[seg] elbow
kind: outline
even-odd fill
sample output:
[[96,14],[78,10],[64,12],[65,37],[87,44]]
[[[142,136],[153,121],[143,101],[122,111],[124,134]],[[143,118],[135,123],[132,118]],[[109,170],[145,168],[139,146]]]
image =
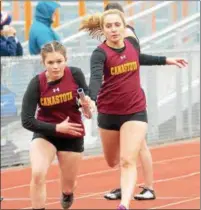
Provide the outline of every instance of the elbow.
[[22,120],[21,123],[22,127],[26,129],[27,130],[32,131],[30,132],[35,132],[35,128],[34,125],[31,121],[27,120]]
[[29,124],[28,120],[22,118],[21,121],[21,123],[22,127],[29,130],[29,129],[30,125],[29,127],[30,122]]
[[28,130],[32,131],[32,129],[31,129],[33,126],[32,120],[29,118],[23,115],[23,112],[21,115],[21,123],[22,127]]

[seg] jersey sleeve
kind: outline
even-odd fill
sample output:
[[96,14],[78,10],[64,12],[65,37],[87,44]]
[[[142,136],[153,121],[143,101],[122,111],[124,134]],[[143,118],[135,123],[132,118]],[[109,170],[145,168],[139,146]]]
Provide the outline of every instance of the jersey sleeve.
[[81,87],[84,91],[86,95],[89,95],[89,90],[88,86],[86,82],[86,79],[81,69],[76,67],[68,67],[70,68],[74,79],[79,87],[80,89]]
[[46,135],[54,135],[56,132],[56,124],[51,123],[47,123],[36,119],[35,116],[37,108],[38,103],[40,99],[40,90],[39,81],[39,77],[38,75],[32,79],[29,84],[26,90],[23,98],[22,105],[21,118],[22,126],[28,130],[32,131],[33,132],[37,132]]
[[[140,53],[139,58],[140,65],[148,66],[155,65],[165,65],[166,63],[166,57],[164,56],[155,56],[147,54],[144,54]],[[127,37],[126,39],[137,49],[139,49],[138,46],[139,45],[136,40],[135,38],[131,37]]]
[[92,100],[96,101],[98,93],[102,84],[103,73],[104,67],[104,63],[106,59],[106,55],[102,49],[98,48],[94,50],[90,59],[90,70],[91,74],[90,75],[89,92],[89,96],[90,96]]

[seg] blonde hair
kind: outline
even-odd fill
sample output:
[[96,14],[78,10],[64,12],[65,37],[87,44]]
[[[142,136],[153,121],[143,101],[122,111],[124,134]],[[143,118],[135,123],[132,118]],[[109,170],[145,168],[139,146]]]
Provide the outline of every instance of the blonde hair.
[[49,53],[56,52],[60,52],[64,57],[66,60],[66,53],[67,55],[65,47],[59,42],[57,41],[53,41],[53,42],[45,44],[41,49],[41,55],[44,62],[45,59],[47,54]]
[[83,30],[89,32],[89,35],[93,38],[97,37],[99,40],[103,34],[103,30],[104,20],[107,15],[114,14],[119,15],[124,25],[125,26],[126,26],[126,22],[124,17],[124,13],[116,9],[110,9],[112,10],[108,10],[102,13],[97,13],[93,15],[90,15],[83,20],[80,28],[79,29],[79,30]]

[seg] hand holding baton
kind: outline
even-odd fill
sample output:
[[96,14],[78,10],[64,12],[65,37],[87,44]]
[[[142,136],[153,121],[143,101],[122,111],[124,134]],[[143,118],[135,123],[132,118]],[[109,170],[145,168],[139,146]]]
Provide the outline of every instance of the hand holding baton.
[[91,119],[92,117],[92,112],[88,104],[88,106],[83,105],[87,102],[87,101],[85,97],[86,97],[84,92],[82,88],[79,88],[77,91],[78,95],[79,94],[82,107],[84,113],[86,114],[87,118]]

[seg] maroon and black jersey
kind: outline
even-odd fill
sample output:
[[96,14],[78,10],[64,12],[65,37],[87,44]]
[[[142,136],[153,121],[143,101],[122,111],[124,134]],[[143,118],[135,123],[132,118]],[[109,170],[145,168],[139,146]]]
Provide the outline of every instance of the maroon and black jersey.
[[125,39],[125,49],[121,52],[117,52],[110,48],[104,43],[99,46],[99,48],[103,49],[106,55],[106,59],[104,63],[104,68],[103,72],[104,76],[104,82],[102,85],[98,95],[97,100],[98,112],[106,114],[112,114],[123,115],[130,114],[142,111],[146,109],[146,102],[144,93],[141,87],[140,80],[140,72],[139,53],[129,41]]
[[73,137],[68,135],[62,134],[56,132],[56,125],[64,120],[69,116],[70,118],[70,122],[82,124],[81,115],[76,99],[78,96],[77,92],[77,88],[83,88],[85,93],[88,94],[88,87],[86,83],[84,75],[80,68],[73,67],[65,68],[64,76],[60,79],[55,81],[49,82],[47,80],[44,72],[40,74],[35,76],[30,82],[24,95],[22,105],[22,109],[21,118],[23,127],[31,131],[47,136]]
[[[97,101],[97,97],[99,92],[102,85],[103,78],[105,71],[110,71],[108,70],[104,71],[106,62],[106,60],[110,60],[106,57],[108,56],[106,50],[104,48],[98,47],[93,51],[91,58],[90,59],[90,67],[91,73],[89,87],[89,96],[93,99],[91,100]],[[154,56],[140,53],[139,56],[139,61],[140,65],[165,65],[166,63],[166,57],[164,56]],[[132,44],[133,48],[137,50],[139,52],[140,52],[140,48],[139,44],[134,37],[127,37],[126,40]],[[124,53],[126,46],[120,49],[116,49],[105,46],[108,50],[108,48],[113,51],[115,56],[119,56],[122,53]],[[135,81],[133,79],[133,85],[135,85]],[[103,90],[109,92],[109,89],[105,90]],[[110,86],[111,85],[107,84],[107,89],[109,85]],[[131,54],[133,51],[133,49],[132,50]]]
[[[66,67],[64,71],[64,75],[59,83],[55,84],[48,84],[47,82],[46,71],[42,72],[39,76],[40,86],[40,100],[38,106],[37,118],[38,120],[50,123],[54,123],[56,124],[61,122],[67,118],[68,117],[70,118],[69,122],[77,123],[82,124],[81,115],[80,111],[78,109],[77,100],[78,96],[77,89],[79,88],[75,81],[69,68]],[[69,136],[67,135],[65,134],[65,136]],[[61,135],[64,136],[64,134]]]

